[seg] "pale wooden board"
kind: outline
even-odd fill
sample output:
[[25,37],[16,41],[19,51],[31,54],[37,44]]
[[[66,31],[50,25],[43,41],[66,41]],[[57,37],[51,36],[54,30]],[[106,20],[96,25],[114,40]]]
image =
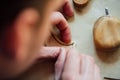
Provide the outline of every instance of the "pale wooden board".
[[[120,50],[117,50],[119,51],[113,53],[109,53],[107,54],[103,52],[99,52],[95,50],[95,48],[93,40],[93,26],[96,20],[101,16],[105,15],[104,9],[106,8],[104,7],[108,7],[109,9],[110,14],[119,18],[120,20],[120,0],[91,0],[87,7],[82,10],[83,11],[79,12],[75,10],[75,17],[70,20],[69,21],[70,26],[72,33],[72,37],[73,41],[77,44],[76,47],[80,53],[89,54],[87,55],[93,56],[96,62],[100,68],[102,77],[109,77],[116,78],[120,79]],[[41,64],[39,63],[37,66],[37,68],[35,67],[25,74],[20,80],[51,80],[55,79],[53,77],[54,74],[52,73],[54,72],[53,65],[54,67],[53,63],[45,62]],[[51,39],[49,45],[60,45],[52,39]]]
[[93,27],[96,20],[101,16],[105,15],[104,9],[106,8],[104,7],[108,7],[110,14],[111,15],[119,18],[120,20],[120,0],[91,0],[90,4],[86,7],[87,8],[83,10],[83,13],[75,13],[75,17],[73,21],[69,23],[71,24],[70,25],[72,32],[73,40],[75,41],[77,45],[77,49],[78,49],[80,53],[84,53],[90,55],[94,57],[96,62],[99,66],[101,70],[101,74],[104,78],[104,76],[107,77],[117,78],[120,79],[120,50],[117,51],[113,53],[112,52],[107,54],[103,52],[97,52],[95,49],[94,43],[93,40]]

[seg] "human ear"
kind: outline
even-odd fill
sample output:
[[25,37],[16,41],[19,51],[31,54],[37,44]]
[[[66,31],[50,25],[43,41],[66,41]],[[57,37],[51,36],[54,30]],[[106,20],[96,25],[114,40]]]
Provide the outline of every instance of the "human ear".
[[14,21],[9,25],[7,27],[4,31],[2,35],[1,37],[0,35],[0,53],[1,51],[0,56],[0,79],[1,77],[3,78],[16,76],[18,75],[30,66],[35,59],[36,61],[36,58],[37,54],[34,54],[34,52],[32,48],[34,43],[33,42],[33,31],[34,33],[33,29],[37,26],[35,26],[37,21],[38,21],[39,17],[39,15],[37,11],[33,9],[29,9],[31,8],[27,9],[26,9],[20,12]]
[[16,18],[13,22],[13,24],[9,26],[12,26],[4,32],[5,36],[4,37],[4,43],[3,41],[4,45],[3,43],[4,49],[5,51],[2,52],[5,52],[6,51],[6,55],[8,55],[8,53],[10,57],[14,57],[18,59],[19,58],[21,58],[25,56],[25,52],[26,54],[28,50],[27,48],[31,45],[30,44],[32,37],[34,28],[35,30],[36,24],[40,16],[39,15],[37,11],[37,10],[30,8],[28,9],[26,9],[20,12]]

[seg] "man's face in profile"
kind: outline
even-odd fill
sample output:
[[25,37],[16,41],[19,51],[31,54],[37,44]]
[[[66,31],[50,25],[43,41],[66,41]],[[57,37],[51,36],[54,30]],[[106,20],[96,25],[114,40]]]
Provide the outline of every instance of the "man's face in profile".
[[12,27],[9,28],[7,29],[3,32],[4,35],[1,48],[2,50],[0,56],[0,77],[8,77],[15,76],[21,73],[22,72],[32,64],[35,60],[38,55],[39,54],[37,54],[40,49],[44,44],[44,42],[47,38],[50,33],[49,34],[51,26],[52,27],[50,19],[50,17],[53,11],[57,10],[62,4],[62,1],[64,0],[52,0],[51,2],[46,0],[46,2],[44,6],[40,6],[42,12],[38,13],[38,11],[32,8],[27,8],[20,12],[20,13],[14,21],[12,25],[7,25]]

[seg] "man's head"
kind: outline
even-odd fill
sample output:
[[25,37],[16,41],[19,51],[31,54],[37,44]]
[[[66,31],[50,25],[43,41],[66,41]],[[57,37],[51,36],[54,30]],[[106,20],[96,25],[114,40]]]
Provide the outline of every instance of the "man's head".
[[3,77],[12,77],[18,75],[31,65],[38,55],[38,51],[43,45],[49,33],[51,25],[50,22],[50,16],[52,12],[53,11],[57,9],[62,3],[63,0],[1,0],[0,3],[1,3],[0,6],[1,11],[0,16],[1,16],[0,19],[0,78]]

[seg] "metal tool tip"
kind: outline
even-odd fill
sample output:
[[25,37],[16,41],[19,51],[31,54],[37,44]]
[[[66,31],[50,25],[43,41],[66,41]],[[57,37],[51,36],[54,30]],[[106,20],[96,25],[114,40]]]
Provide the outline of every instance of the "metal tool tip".
[[107,7],[105,9],[105,14],[108,15],[109,15],[109,11]]

